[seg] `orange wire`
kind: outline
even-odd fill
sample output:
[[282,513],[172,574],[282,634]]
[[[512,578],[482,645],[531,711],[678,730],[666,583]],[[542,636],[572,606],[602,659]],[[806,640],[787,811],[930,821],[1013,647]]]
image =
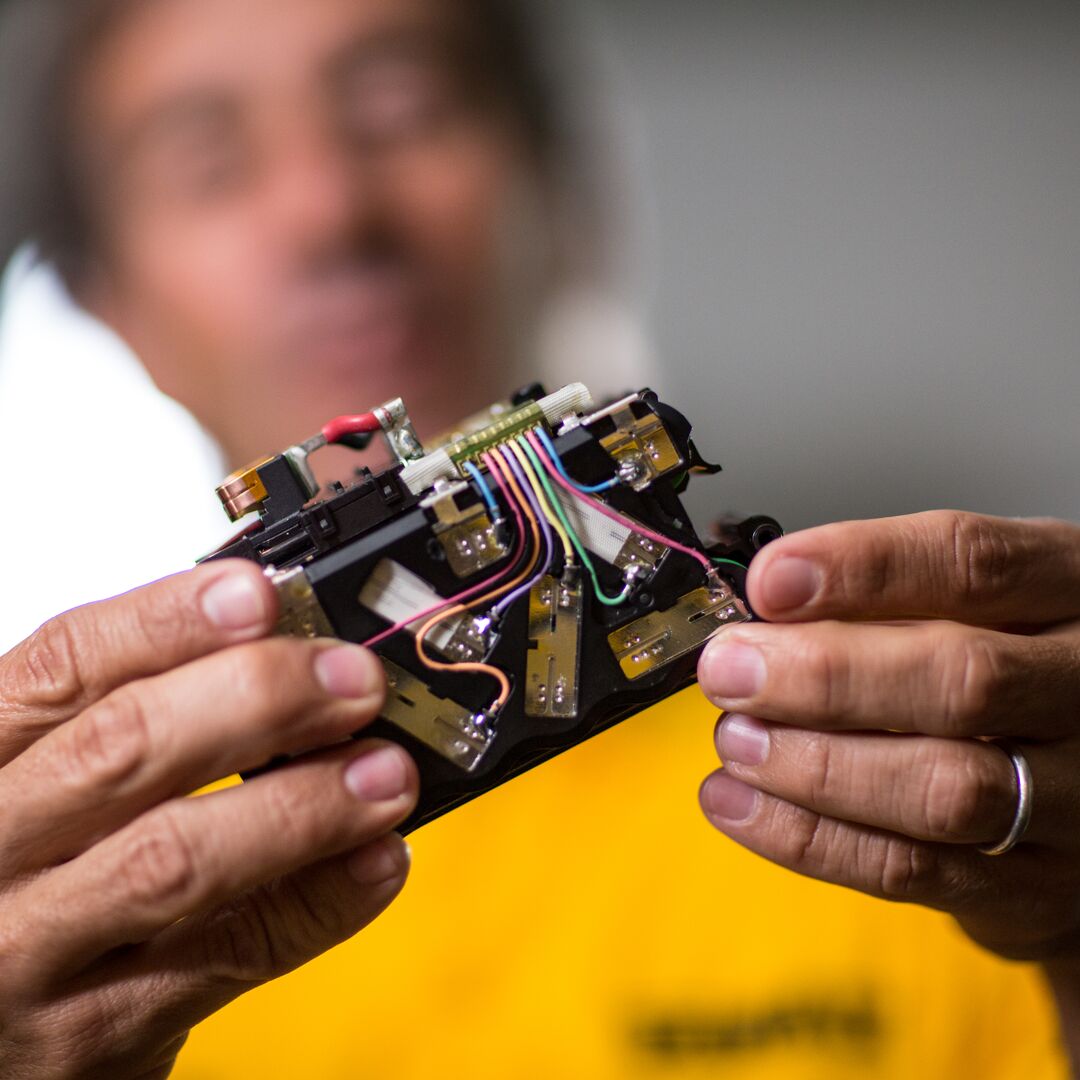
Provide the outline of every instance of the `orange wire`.
[[483,458],[489,469],[494,465],[510,487],[529,521],[533,541],[531,558],[525,569],[513,580],[464,604],[458,604],[434,615],[419,630],[415,639],[416,652],[421,662],[430,670],[485,674],[496,680],[500,686],[500,692],[492,707],[500,710],[510,697],[511,687],[508,677],[502,670],[491,665],[473,662],[445,663],[431,659],[424,651],[424,639],[434,626],[448,618],[494,600],[514,589],[533,573],[540,555],[541,546],[539,525],[530,503],[521,490],[513,473],[503,461],[498,453],[484,453]]

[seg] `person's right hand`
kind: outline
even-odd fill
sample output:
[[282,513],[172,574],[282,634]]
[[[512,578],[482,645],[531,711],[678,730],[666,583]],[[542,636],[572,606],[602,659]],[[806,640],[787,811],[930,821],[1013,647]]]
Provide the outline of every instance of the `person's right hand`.
[[340,743],[376,716],[383,701],[384,679],[375,656],[355,645],[267,636],[277,618],[274,592],[256,565],[224,561],[59,617],[0,659],[0,1074],[8,1080],[67,1077],[142,1080],[167,1076],[190,1027],[246,990],[296,967],[356,932],[387,907],[408,874],[408,848],[392,830],[414,807],[418,779],[411,759],[395,744],[352,742],[312,754],[245,784],[186,799],[201,786],[274,757]]

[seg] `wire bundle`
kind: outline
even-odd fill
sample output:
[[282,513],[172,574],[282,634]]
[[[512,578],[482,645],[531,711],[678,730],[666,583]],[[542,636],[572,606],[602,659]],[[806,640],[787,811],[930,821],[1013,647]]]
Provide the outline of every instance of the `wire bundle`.
[[[708,556],[624,517],[595,496],[620,484],[618,477],[590,487],[571,479],[549,435],[538,427],[481,453],[480,459],[513,517],[515,542],[507,565],[492,577],[394,625],[364,643],[370,648],[425,619],[414,638],[418,659],[430,670],[488,675],[499,684],[499,694],[484,716],[491,720],[508,701],[512,688],[505,673],[492,665],[478,662],[442,662],[431,657],[426,650],[425,639],[442,621],[478,608],[490,609],[496,620],[546,576],[561,552],[565,567],[581,564],[590,577],[597,600],[610,607],[625,604],[634,589],[630,579],[616,597],[604,593],[594,564],[570,519],[553,484],[624,528],[696,560],[710,577],[714,572]],[[462,466],[477,487],[494,520],[503,518],[498,498],[474,461],[466,461]]]

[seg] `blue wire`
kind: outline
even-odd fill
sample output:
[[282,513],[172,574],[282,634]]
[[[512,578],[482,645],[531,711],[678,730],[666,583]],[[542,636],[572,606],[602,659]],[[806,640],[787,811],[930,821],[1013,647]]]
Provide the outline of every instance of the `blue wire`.
[[551,439],[542,428],[536,428],[535,432],[549,454],[561,476],[579,491],[585,494],[595,494],[607,491],[617,486],[620,482],[617,477],[597,485],[587,486],[582,484],[570,477]]
[[488,507],[493,519],[499,519],[502,515],[501,510],[491,488],[476,465],[471,461],[464,461],[463,466],[480,489],[481,496]]

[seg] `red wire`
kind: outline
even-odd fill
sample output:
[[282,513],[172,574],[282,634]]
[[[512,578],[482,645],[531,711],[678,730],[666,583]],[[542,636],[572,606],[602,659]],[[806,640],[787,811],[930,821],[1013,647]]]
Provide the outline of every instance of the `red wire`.
[[353,416],[340,416],[328,422],[322,429],[322,433],[328,444],[335,444],[346,436],[358,434],[374,433],[381,430],[381,425],[375,414],[371,412]]

